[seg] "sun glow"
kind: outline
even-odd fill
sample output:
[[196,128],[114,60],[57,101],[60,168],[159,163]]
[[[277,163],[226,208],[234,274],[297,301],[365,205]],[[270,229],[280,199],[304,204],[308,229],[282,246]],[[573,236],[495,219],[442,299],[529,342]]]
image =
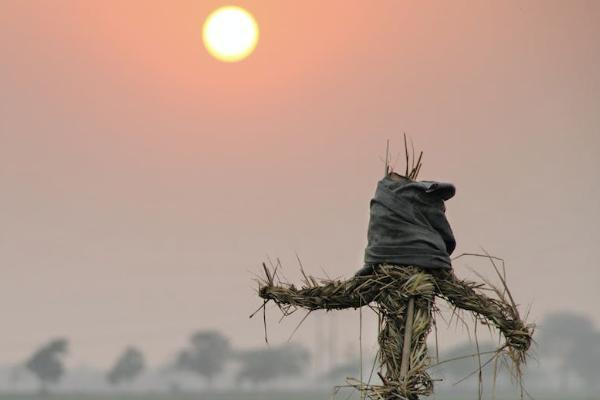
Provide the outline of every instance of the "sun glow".
[[258,41],[259,33],[258,24],[252,15],[247,11],[242,8],[235,6],[225,6],[215,10],[207,17],[203,27],[203,39],[205,47],[210,54],[217,59],[226,62],[235,62],[240,61],[249,56],[255,49]]

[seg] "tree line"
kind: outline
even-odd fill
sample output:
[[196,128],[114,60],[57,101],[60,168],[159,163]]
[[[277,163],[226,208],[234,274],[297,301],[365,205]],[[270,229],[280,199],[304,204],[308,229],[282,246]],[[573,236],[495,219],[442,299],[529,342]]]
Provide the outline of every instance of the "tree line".
[[[196,376],[211,385],[215,377],[222,374],[228,364],[234,362],[239,364],[236,376],[237,383],[247,382],[258,384],[282,378],[300,375],[306,370],[310,360],[310,353],[303,345],[291,344],[247,350],[237,350],[232,347],[228,338],[218,331],[208,330],[194,333],[186,346],[176,354],[175,360],[164,368],[168,372],[188,373]],[[56,338],[36,349],[23,366],[36,377],[40,384],[40,390],[45,393],[54,385],[58,384],[66,372],[64,362],[68,352],[68,340],[64,338]],[[106,371],[105,381],[112,386],[122,386],[132,382],[148,368],[145,357],[141,350],[133,346],[129,346],[117,357],[111,368]]]
[[[282,378],[298,376],[304,373],[310,362],[310,352],[301,345],[293,344],[245,350],[234,349],[225,334],[211,329],[194,333],[185,347],[180,350],[166,369],[171,372],[192,374],[210,386],[217,376],[222,375],[230,363],[235,363],[237,367],[234,379],[239,383],[247,382],[256,385]],[[535,338],[537,343],[536,357],[543,366],[553,366],[559,377],[561,389],[569,389],[570,382],[575,382],[589,390],[599,389],[598,370],[600,363],[600,332],[589,318],[568,312],[559,312],[547,316],[539,325]],[[64,359],[68,352],[68,339],[58,338],[50,341],[35,351],[26,361],[23,366],[37,378],[43,392],[59,382],[65,373]],[[133,345],[123,350],[105,374],[105,381],[114,387],[131,383],[148,368],[143,352]],[[472,352],[470,345],[460,345],[443,355],[445,359],[458,359],[447,365],[443,372],[450,378],[460,379],[473,371],[473,360],[463,356]],[[355,376],[359,369],[357,363],[350,362],[334,366],[323,379],[342,380],[348,376]]]

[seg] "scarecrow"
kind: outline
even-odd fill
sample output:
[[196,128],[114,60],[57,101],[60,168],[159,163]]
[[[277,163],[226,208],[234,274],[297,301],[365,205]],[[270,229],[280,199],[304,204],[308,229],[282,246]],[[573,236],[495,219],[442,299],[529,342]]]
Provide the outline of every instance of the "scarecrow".
[[385,176],[378,183],[375,195],[370,204],[370,217],[364,267],[348,280],[318,280],[305,274],[301,267],[304,280],[302,287],[280,281],[276,266],[270,270],[263,262],[266,277],[259,282],[259,295],[264,301],[262,309],[272,300],[286,316],[299,309],[314,310],[337,310],[369,306],[379,314],[378,355],[380,385],[360,382],[353,384],[368,399],[387,400],[398,399],[415,400],[433,394],[433,383],[429,372],[432,362],[425,343],[435,321],[436,299],[446,300],[454,309],[472,312],[478,322],[494,327],[504,336],[504,343],[495,351],[494,356],[507,355],[514,365],[518,378],[532,339],[533,327],[522,320],[502,274],[496,266],[493,257],[489,257],[502,283],[501,287],[459,279],[454,273],[450,256],[455,249],[456,243],[450,226],[445,216],[445,202],[454,196],[456,190],[452,184],[417,180],[423,154],[409,169],[409,156],[406,150],[407,167],[404,175],[393,172],[386,161]]

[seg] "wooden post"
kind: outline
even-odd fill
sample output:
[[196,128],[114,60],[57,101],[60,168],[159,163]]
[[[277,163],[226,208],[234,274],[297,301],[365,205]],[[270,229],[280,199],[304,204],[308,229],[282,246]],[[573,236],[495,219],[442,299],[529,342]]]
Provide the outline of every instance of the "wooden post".
[[412,336],[412,331],[414,315],[414,297],[410,297],[408,301],[406,320],[405,325],[404,340],[403,344],[401,365],[400,374],[400,378],[404,379],[408,373],[410,360],[410,351]]

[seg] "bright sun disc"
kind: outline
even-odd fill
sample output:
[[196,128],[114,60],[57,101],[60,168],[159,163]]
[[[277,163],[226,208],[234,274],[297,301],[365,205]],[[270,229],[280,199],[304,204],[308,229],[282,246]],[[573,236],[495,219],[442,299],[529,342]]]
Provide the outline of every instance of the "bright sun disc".
[[242,8],[234,6],[225,6],[215,10],[207,17],[203,27],[203,38],[204,44],[209,53],[219,60],[226,62],[234,62],[242,60],[251,54],[257,45],[259,33],[257,22],[251,14]]

